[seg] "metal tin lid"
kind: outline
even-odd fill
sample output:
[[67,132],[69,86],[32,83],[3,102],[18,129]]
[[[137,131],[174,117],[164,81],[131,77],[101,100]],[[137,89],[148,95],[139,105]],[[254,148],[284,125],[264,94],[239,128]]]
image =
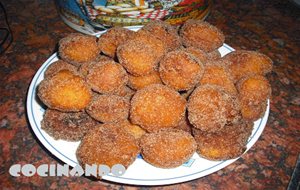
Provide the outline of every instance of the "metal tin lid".
[[63,0],[56,0],[57,6],[60,14],[65,23],[76,30],[88,34],[95,35],[100,31],[113,26],[132,26],[143,25],[152,20],[162,20],[174,25],[178,25],[189,19],[205,19],[209,12],[212,4],[211,0],[76,0],[65,1]]

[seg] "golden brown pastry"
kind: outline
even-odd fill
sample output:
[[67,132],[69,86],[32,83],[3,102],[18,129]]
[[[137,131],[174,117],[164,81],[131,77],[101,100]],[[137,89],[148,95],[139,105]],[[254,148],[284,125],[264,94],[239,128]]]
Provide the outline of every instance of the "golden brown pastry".
[[86,110],[89,115],[93,118],[104,123],[106,123],[117,122],[128,118],[129,112],[129,106],[130,108],[129,100],[126,98],[114,95],[96,95],[87,107]]
[[80,66],[82,64],[86,62],[90,62],[96,59],[100,52],[96,41],[97,39],[96,37],[90,36],[85,35],[77,33],[72,33],[67,36],[59,41],[59,55],[62,59],[63,60],[72,64],[76,66]]
[[175,129],[168,129],[162,130],[157,132],[145,134],[140,140],[141,152],[144,160],[149,163],[157,167],[162,168],[174,168],[179,166],[190,159],[196,150],[197,146],[195,141],[191,134],[181,130]]
[[172,88],[178,91],[188,90],[193,88],[198,83],[202,76],[204,72],[204,68],[202,63],[200,61],[190,54],[182,50],[178,50],[167,53],[165,57],[161,60],[159,68],[159,73],[163,83]]
[[89,86],[81,76],[77,75],[72,72],[68,70],[62,70],[57,72],[54,76],[47,78],[42,81],[38,87],[38,95],[42,102],[49,108],[67,112],[78,111],[82,111],[88,105],[91,100],[92,96],[92,92]]
[[239,98],[241,107],[241,111],[243,118],[244,119],[248,121],[255,121],[261,117],[262,117],[265,112],[266,108],[267,100],[271,95],[271,87],[268,80],[264,77],[259,75],[252,75],[254,76],[249,76],[240,80],[237,85],[237,87],[239,94]]
[[221,59],[223,59],[230,62],[229,67],[230,70],[234,79],[235,83],[237,82],[244,77],[251,75],[257,74],[260,75],[264,75],[272,71],[272,60],[264,54],[254,51],[240,50],[236,50],[226,55]]
[[115,124],[102,124],[102,125],[95,127],[95,129],[90,131],[85,135],[80,144],[76,152],[77,159],[82,166],[86,164],[93,165],[91,164],[102,165],[106,165],[110,167],[116,164],[121,164],[126,168],[130,166],[135,160],[140,151],[140,149],[137,142],[132,135],[131,135],[126,131]]
[[206,132],[216,132],[222,130],[225,126],[225,125],[229,123],[233,123],[237,122],[240,118],[239,109],[239,105],[235,97],[231,96],[219,87],[212,85],[203,85],[196,88],[189,98],[188,105],[188,118],[190,122],[194,127]]
[[130,118],[132,123],[139,125],[146,130],[150,132],[159,130],[163,128],[167,128],[174,127],[178,125],[180,121],[184,116],[186,104],[186,100],[177,92],[173,90],[166,86],[159,84],[154,84],[137,91],[131,100]]
[[222,130],[215,133],[205,132],[199,129],[193,128],[193,134],[198,146],[197,151],[201,157],[211,160],[223,160],[232,159],[241,156],[245,152],[246,148],[247,141],[250,135],[253,128],[253,123],[240,122],[242,123],[227,126]]
[[99,93],[108,94],[114,94],[116,93],[128,83],[128,76],[124,68],[119,64],[113,61],[109,60],[107,61],[102,61],[101,64],[92,64],[89,69],[86,77],[87,83],[91,86],[93,90]]
[[206,52],[211,52],[217,49],[222,46],[225,40],[225,36],[223,34],[219,29],[212,25],[204,21],[198,20],[194,20],[190,19],[185,22],[182,27],[180,31],[180,35],[182,38],[183,44],[187,47],[193,46],[194,47],[199,48]]

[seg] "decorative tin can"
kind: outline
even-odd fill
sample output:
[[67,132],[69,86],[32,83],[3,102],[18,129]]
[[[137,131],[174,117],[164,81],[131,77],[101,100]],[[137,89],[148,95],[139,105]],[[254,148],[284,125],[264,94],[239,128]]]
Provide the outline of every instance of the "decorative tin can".
[[189,19],[205,19],[209,12],[212,4],[211,0],[55,0],[60,14],[65,23],[76,30],[88,34],[95,35],[100,31],[113,26],[132,26],[143,25],[152,20],[162,20],[174,25],[178,25]]

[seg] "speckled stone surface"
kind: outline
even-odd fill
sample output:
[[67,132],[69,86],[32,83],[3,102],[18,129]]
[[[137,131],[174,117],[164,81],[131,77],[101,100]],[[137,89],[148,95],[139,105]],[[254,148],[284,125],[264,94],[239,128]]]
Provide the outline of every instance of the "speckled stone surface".
[[[213,9],[206,20],[222,29],[226,36],[226,43],[237,49],[257,50],[269,56],[274,62],[274,68],[272,73],[268,75],[273,90],[269,120],[261,137],[248,153],[244,154],[240,159],[222,170],[202,178],[179,184],[152,188],[157,189],[286,189],[292,174],[298,156],[300,152],[300,107],[299,87],[300,77],[300,8],[295,7],[288,1],[275,0],[271,1],[243,1],[215,0]],[[0,165],[0,179],[1,189],[146,189],[146,187],[120,185],[109,182],[95,181],[82,177],[11,177],[8,172],[10,165],[18,163],[22,164],[29,163],[37,166],[46,163],[53,164],[58,163],[56,159],[48,153],[33,135],[26,117],[25,103],[27,90],[33,76],[44,61],[55,51],[58,40],[67,34],[74,31],[63,23],[58,15],[53,1],[47,0],[30,0],[16,1],[2,0],[8,13],[8,17],[14,36],[14,42],[4,55],[0,55]]]

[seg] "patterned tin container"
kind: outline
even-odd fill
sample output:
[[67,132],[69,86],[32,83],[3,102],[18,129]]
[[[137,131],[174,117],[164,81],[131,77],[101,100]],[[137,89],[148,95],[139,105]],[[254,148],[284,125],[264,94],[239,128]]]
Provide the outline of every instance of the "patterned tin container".
[[76,30],[88,34],[95,35],[99,32],[113,26],[136,26],[143,25],[152,20],[162,20],[174,25],[178,25],[191,18],[204,20],[210,11],[212,4],[212,0],[55,0],[60,14],[65,23]]

